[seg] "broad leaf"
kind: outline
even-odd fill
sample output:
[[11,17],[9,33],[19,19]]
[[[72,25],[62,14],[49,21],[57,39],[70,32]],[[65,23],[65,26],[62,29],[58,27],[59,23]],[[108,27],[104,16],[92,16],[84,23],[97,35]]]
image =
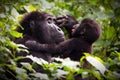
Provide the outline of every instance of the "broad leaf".
[[41,58],[34,57],[31,55],[29,55],[25,57],[29,58],[34,62],[35,62],[40,65],[43,64],[47,64],[49,63]]
[[22,37],[22,33],[20,33],[16,31],[10,31],[10,34],[15,37],[18,38]]
[[[86,58],[87,61],[97,69],[98,69],[103,75],[105,72],[107,70],[106,67],[100,62],[100,60],[98,60],[98,59],[92,56],[88,56]],[[101,60],[102,61],[102,60]]]
[[48,76],[46,74],[42,73],[34,73],[30,74],[30,75],[35,77],[40,79],[37,80],[41,79],[39,80],[49,80]]

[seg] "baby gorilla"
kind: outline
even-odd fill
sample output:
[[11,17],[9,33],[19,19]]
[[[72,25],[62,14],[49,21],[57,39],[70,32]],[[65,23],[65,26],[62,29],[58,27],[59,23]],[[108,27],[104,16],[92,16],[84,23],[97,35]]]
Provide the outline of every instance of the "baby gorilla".
[[84,52],[91,53],[92,51],[92,44],[100,37],[101,31],[101,27],[94,21],[88,18],[87,18],[83,20],[82,20],[81,24],[80,24],[76,26],[74,31],[72,35],[72,38],[64,41],[59,44],[41,44],[35,41],[31,40],[27,41],[25,45],[30,49],[33,50],[46,52],[56,55],[61,55],[67,53],[66,57],[70,57],[72,60],[79,61],[80,59],[83,55],[82,53]]

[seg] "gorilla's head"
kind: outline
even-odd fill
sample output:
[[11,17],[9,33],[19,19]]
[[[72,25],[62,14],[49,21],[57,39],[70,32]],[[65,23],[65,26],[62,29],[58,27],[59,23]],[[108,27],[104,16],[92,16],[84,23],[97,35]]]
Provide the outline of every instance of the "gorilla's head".
[[81,38],[85,40],[90,43],[93,43],[94,42],[100,37],[101,33],[101,29],[100,25],[93,20],[92,20],[88,18],[85,19],[81,21],[81,24],[77,25],[75,28],[75,29],[73,33],[73,37],[76,37]]
[[34,12],[27,13],[24,18],[20,23],[23,28],[24,28],[23,31],[20,27],[18,30],[18,31],[24,33],[22,34],[26,34],[34,37],[37,38],[40,43],[57,43],[61,42],[65,40],[65,37],[63,32],[59,27],[55,25],[55,17],[45,12],[33,11]]

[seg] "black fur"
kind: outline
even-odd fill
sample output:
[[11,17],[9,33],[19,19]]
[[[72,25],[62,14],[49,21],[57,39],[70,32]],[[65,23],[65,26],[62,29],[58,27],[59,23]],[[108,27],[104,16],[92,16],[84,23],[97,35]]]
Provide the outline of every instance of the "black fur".
[[[34,40],[42,44],[51,44],[55,43],[58,44],[60,42],[64,41],[65,37],[63,32],[59,27],[54,24],[54,17],[51,15],[45,12],[33,11],[34,12],[27,13],[24,17],[20,22],[21,26],[25,29],[23,29],[19,27],[18,26],[17,31],[23,33],[23,38],[14,39],[16,40],[14,41],[18,44],[25,44],[26,42],[26,41],[30,40]],[[49,62],[51,61],[51,54],[45,53],[38,51],[33,50],[29,50],[30,52],[30,56],[31,54],[36,57],[42,58]],[[28,55],[28,54],[24,52],[20,52],[19,54],[18,52],[16,56],[24,56]],[[23,59],[19,61],[22,62],[20,61],[28,62],[32,63],[32,61],[31,60],[26,58],[27,59]],[[39,70],[38,68],[37,71]]]
[[67,30],[68,34],[68,37],[71,38],[72,36],[72,30],[74,27],[73,26],[79,23],[77,21],[73,16],[67,15],[65,16],[57,17],[56,22],[56,23],[60,28],[64,28],[63,27]]
[[83,56],[83,52],[91,53],[92,51],[92,45],[100,36],[101,32],[101,28],[96,22],[92,20],[87,18],[88,19],[85,19],[76,27],[74,32],[73,33],[72,38],[64,41],[57,45],[55,44],[39,44],[38,42],[34,41],[28,41],[26,42],[26,46],[28,46],[30,50],[31,49],[38,51],[42,51],[54,54],[55,55],[63,55],[67,53],[67,55],[62,57],[70,57],[72,60],[79,61],[82,56]]

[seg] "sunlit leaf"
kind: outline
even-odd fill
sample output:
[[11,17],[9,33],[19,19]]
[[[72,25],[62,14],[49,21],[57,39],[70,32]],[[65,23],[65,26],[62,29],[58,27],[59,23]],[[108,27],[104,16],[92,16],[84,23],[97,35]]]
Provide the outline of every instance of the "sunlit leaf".
[[32,73],[29,75],[39,78],[41,80],[49,80],[48,76],[46,74],[42,73]]
[[16,67],[15,71],[16,71],[17,75],[16,78],[20,79],[18,80],[28,79],[28,75],[25,73],[28,72],[24,69]]
[[53,58],[54,60],[62,62],[64,61],[64,59],[58,58]]
[[98,71],[94,71],[93,74],[98,80],[102,80],[101,75]]
[[28,12],[30,12],[29,7],[30,6],[24,6],[25,10]]
[[19,14],[15,8],[14,7],[11,11],[11,15],[15,18],[17,19],[19,15]]
[[16,71],[17,74],[24,73],[26,73],[26,70],[21,68],[19,68],[13,65],[9,65],[9,68]]
[[18,53],[21,51],[28,53],[30,52],[26,49],[28,49],[25,45],[21,44],[17,44],[18,48],[17,49]]
[[36,11],[36,8],[31,5],[29,6],[24,6],[24,8],[28,11],[26,12]]
[[80,68],[77,66],[80,66],[80,63],[79,62],[70,60],[70,58],[61,59],[59,58],[55,58],[55,60],[60,61],[61,61],[63,66],[65,66],[69,68],[71,68],[71,71],[73,69],[78,70]]
[[19,48],[29,49],[24,45],[22,44],[17,44]]
[[18,48],[17,44],[12,41],[6,41],[7,45],[13,48],[14,49]]
[[27,57],[23,56],[17,56],[19,57],[15,57],[14,60],[15,61],[17,62],[18,61]]
[[21,48],[17,48],[17,51],[18,53],[22,51],[28,53],[29,55],[29,51],[26,49]]
[[32,67],[30,63],[21,62],[22,66],[29,70],[30,71],[35,72],[35,71]]
[[7,16],[4,14],[0,14],[1,19],[2,18],[5,18]]
[[76,80],[74,78],[74,74],[72,73],[70,73],[66,76],[66,80]]
[[17,19],[18,21],[22,20],[24,16],[23,15],[19,15]]
[[87,72],[82,72],[82,77],[83,79],[89,77],[89,73]]
[[68,72],[63,70],[58,69],[56,75],[57,78],[59,78],[68,74]]
[[10,34],[15,37],[18,38],[22,37],[22,33],[20,33],[16,31],[11,31]]
[[92,70],[84,69],[80,69],[76,72],[79,74],[83,73],[84,72],[90,72]]
[[40,65],[43,64],[47,64],[49,63],[41,58],[33,57],[32,55],[28,55],[25,57],[29,58],[34,62],[35,62]]
[[36,8],[34,6],[30,5],[30,7],[29,5],[30,11],[36,11]]
[[106,68],[99,60],[92,56],[88,56],[87,55],[86,60],[97,69],[103,74],[104,74],[107,69]]
[[72,68],[78,70],[79,68],[77,67],[81,64],[79,62],[69,61],[65,61],[61,64],[70,68]]

